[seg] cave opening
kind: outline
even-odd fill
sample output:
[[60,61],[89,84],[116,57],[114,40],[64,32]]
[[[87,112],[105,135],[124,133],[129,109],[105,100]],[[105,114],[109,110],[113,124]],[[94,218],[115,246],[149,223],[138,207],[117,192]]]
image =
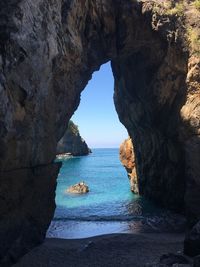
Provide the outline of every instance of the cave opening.
[[[81,146],[80,142],[71,138],[68,134],[65,138],[69,138],[74,145],[74,147],[65,142],[65,148],[67,153],[71,148],[73,157],[64,154],[58,156],[61,159],[63,155],[62,166],[58,179],[56,195],[56,209],[53,221],[49,230],[50,236],[64,238],[79,238],[123,231],[125,221],[130,219],[133,202],[139,198],[131,192],[129,183],[126,172],[119,160],[119,149],[121,144],[128,136],[127,130],[119,121],[114,105],[113,97],[114,91],[114,80],[110,62],[101,66],[100,70],[94,73],[90,81],[81,95],[80,105],[71,120],[78,128],[80,135],[85,141],[92,153],[85,155],[85,151],[79,151],[75,146]],[[82,181],[84,181],[89,187],[89,193],[76,195],[67,193],[67,188]],[[59,220],[59,230],[55,230],[57,225],[57,220]]]
[[[100,70],[94,73],[92,78],[81,95],[81,101],[78,109],[71,119],[78,126],[78,130],[80,134],[85,140],[92,152],[92,153],[86,156],[76,149],[73,155],[69,155],[69,150],[65,151],[60,155],[59,151],[58,161],[62,161],[62,167],[58,176],[56,195],[56,208],[53,220],[47,233],[47,237],[54,238],[83,238],[102,234],[121,233],[141,233],[147,231],[159,232],[160,231],[182,231],[185,226],[185,221],[183,217],[175,213],[170,212],[157,206],[147,199],[132,192],[130,186],[126,172],[119,160],[119,149],[120,145],[128,136],[127,130],[120,123],[114,106],[113,97],[114,80],[110,62],[101,66]],[[66,191],[70,186],[83,182],[89,186],[89,193],[85,194],[72,194]],[[134,59],[138,65],[137,54]],[[63,144],[68,146],[69,141]],[[136,171],[135,167],[130,171]],[[71,138],[69,142],[74,142]],[[176,219],[176,223],[171,222]]]

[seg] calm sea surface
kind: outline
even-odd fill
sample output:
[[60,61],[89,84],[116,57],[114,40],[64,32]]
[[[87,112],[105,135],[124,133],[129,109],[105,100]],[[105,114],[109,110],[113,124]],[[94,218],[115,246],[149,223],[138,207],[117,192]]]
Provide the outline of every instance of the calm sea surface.
[[[131,192],[129,183],[126,172],[119,160],[119,153],[118,149],[93,149],[93,153],[88,156],[80,157],[73,157],[63,160],[63,165],[59,174],[56,195],[56,202],[57,206],[53,220],[48,230],[47,237],[70,238],[80,238],[103,234],[114,233],[129,233],[152,232],[179,232],[184,230],[185,221],[183,217],[158,208],[143,198],[136,195]],[[90,193],[83,195],[76,195],[68,194],[64,191],[70,186],[83,180],[90,187]]]

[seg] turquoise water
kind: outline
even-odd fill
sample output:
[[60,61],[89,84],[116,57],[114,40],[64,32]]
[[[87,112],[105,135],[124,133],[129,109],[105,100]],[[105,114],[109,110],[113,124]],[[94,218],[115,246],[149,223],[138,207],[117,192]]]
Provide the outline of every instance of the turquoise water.
[[[182,217],[163,210],[156,207],[145,199],[134,194],[130,191],[130,187],[126,172],[119,160],[119,153],[118,149],[93,149],[93,153],[87,156],[81,157],[73,157],[63,160],[63,165],[59,174],[56,195],[56,202],[57,206],[53,220],[47,235],[49,237],[74,238],[78,238],[108,233],[124,232],[167,231],[178,231],[182,230],[184,222]],[[83,180],[89,186],[90,190],[89,194],[79,195],[74,195],[65,192],[68,187]]]

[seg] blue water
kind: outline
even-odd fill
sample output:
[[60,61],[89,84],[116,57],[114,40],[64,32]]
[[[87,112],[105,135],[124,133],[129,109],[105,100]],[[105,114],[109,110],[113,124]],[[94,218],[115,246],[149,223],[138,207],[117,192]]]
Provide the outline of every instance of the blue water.
[[[55,213],[54,218],[47,234],[48,237],[73,238],[79,238],[102,234],[121,232],[127,232],[164,231],[182,231],[184,227],[184,219],[180,216],[158,208],[150,202],[139,196],[134,194],[130,190],[130,184],[125,170],[119,160],[119,153],[118,149],[93,149],[93,153],[87,156],[81,157],[69,157],[62,161],[63,163],[58,179],[56,194],[56,201],[57,207]],[[83,181],[89,186],[90,192],[82,195],[75,195],[66,193],[66,189],[73,184]]]

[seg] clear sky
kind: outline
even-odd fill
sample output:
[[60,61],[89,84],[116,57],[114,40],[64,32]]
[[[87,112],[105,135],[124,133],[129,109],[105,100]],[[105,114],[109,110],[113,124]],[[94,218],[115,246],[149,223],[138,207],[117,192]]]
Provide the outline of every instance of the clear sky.
[[107,64],[102,65],[100,70],[94,73],[92,78],[83,92],[82,92],[80,105],[79,106],[72,118],[73,122],[78,125],[81,136],[84,138],[90,148],[97,148],[118,147],[128,135],[126,129],[120,122],[114,106],[113,98],[114,86],[114,81],[110,63],[105,63]]

